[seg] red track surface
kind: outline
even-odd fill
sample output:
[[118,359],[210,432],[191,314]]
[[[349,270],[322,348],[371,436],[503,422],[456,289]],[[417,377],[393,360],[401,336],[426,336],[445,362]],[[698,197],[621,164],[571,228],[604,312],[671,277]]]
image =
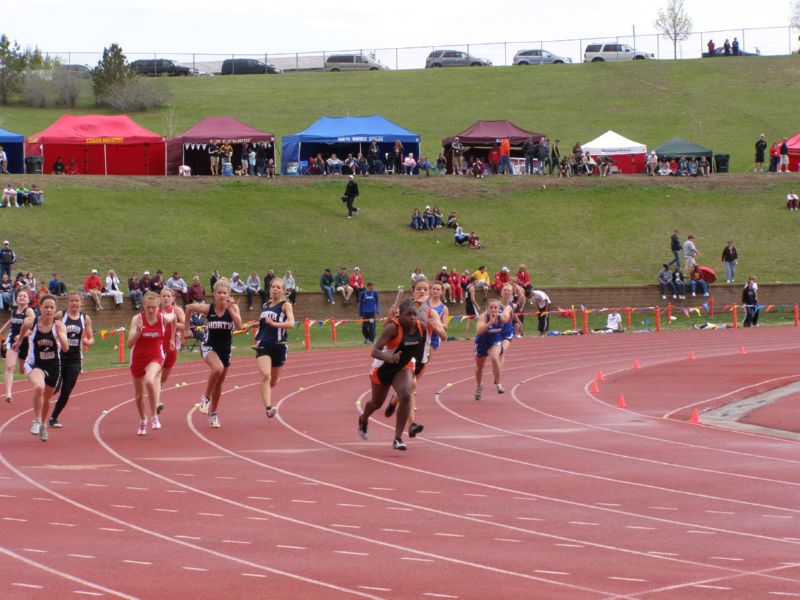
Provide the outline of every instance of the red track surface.
[[[127,370],[84,374],[63,419],[65,426],[44,443],[30,435],[29,386],[18,384],[13,405],[0,406],[0,598],[67,598],[85,596],[161,598],[333,598],[353,596],[396,598],[800,598],[800,443],[688,423],[690,413],[797,380],[797,330],[779,329],[516,340],[507,359],[502,397],[487,384],[482,401],[473,401],[471,346],[452,342],[439,350],[420,385],[418,418],[427,428],[402,454],[391,449],[391,422],[375,419],[367,443],[356,436],[357,401],[368,393],[366,349],[291,355],[275,395],[279,417],[267,421],[258,399],[255,360],[236,359],[229,375],[220,411],[222,428],[214,431],[194,407],[208,372],[202,363],[179,364],[167,389],[161,429],[140,439]],[[588,390],[599,369],[606,375],[597,394]],[[615,406],[623,393],[627,408]]]

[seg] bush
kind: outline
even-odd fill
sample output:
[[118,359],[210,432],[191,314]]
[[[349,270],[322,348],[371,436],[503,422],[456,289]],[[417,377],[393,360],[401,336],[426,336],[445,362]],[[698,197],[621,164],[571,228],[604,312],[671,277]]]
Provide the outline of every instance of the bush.
[[104,99],[106,104],[121,112],[129,112],[144,111],[159,107],[166,103],[170,98],[170,93],[163,81],[156,79],[137,77],[117,82],[108,88]]
[[49,98],[51,94],[51,86],[49,81],[39,73],[28,72],[25,79],[23,92],[25,102],[28,106],[38,108],[43,108],[47,106]]
[[80,95],[82,83],[80,76],[75,72],[67,70],[58,67],[53,74],[52,85],[56,103],[70,107],[74,107]]

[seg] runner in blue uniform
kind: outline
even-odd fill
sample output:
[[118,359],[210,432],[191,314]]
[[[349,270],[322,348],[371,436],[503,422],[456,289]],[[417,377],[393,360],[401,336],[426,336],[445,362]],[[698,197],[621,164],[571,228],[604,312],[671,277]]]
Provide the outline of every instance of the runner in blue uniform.
[[476,365],[475,371],[476,387],[474,395],[475,400],[480,400],[482,395],[482,384],[484,367],[487,357],[491,359],[492,369],[494,380],[498,393],[505,393],[500,381],[501,373],[500,357],[503,326],[500,309],[500,304],[498,300],[491,300],[487,306],[487,310],[478,317],[476,336],[474,343],[474,350]]
[[516,316],[516,312],[517,306],[514,302],[513,298],[514,286],[510,283],[505,283],[501,289],[500,296],[500,313],[503,326],[501,338],[500,366],[503,366],[506,354],[515,336]]
[[28,291],[24,289],[17,292],[17,310],[13,311],[10,318],[0,329],[0,337],[8,332],[8,336],[5,341],[6,347],[6,357],[4,381],[5,385],[5,401],[11,404],[15,365],[18,366],[19,372],[24,375],[24,362],[27,356],[28,348],[28,341],[25,337],[17,349],[13,348],[24,321],[29,320],[29,327],[31,326],[35,317],[35,312],[30,306],[30,296]]

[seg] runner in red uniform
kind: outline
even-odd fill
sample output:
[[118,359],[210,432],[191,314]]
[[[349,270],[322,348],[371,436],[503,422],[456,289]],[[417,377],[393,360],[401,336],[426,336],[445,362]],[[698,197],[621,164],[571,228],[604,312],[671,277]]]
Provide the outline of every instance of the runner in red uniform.
[[147,435],[147,416],[144,397],[146,391],[148,398],[152,429],[157,429],[161,427],[157,414],[157,408],[161,387],[160,376],[164,359],[164,341],[167,334],[167,325],[173,325],[177,320],[175,313],[165,314],[160,312],[160,296],[154,292],[148,292],[143,299],[144,312],[134,316],[131,323],[128,347],[132,349],[130,366],[135,392],[135,399],[140,419],[137,435]]
[[[160,382],[162,386],[166,382],[177,359],[177,355],[181,344],[184,324],[185,320],[185,314],[182,308],[178,307],[175,303],[175,295],[173,290],[169,288],[163,288],[160,293],[161,301],[161,312],[164,314],[175,314],[177,319],[177,323],[167,326],[167,334],[164,339],[164,348],[165,358],[160,377]],[[157,414],[160,414],[164,407],[163,403],[159,397],[159,402],[157,406]]]

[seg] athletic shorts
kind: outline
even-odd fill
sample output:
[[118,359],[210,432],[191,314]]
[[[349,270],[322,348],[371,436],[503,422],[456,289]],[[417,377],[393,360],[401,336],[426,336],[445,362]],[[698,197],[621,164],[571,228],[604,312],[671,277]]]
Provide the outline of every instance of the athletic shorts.
[[378,367],[373,368],[370,377],[372,382],[378,385],[389,386],[391,385],[396,375],[404,369],[413,370],[415,369],[415,363],[411,362],[402,367],[393,364],[385,363],[382,364]]
[[[18,352],[18,360],[24,360],[27,358],[29,346],[29,341],[27,337],[21,342]],[[10,336],[6,341],[7,350],[11,349],[13,342]]]
[[280,367],[285,364],[288,354],[288,347],[286,344],[274,343],[263,345],[259,345],[256,350],[257,357],[267,356],[271,357],[272,367]]
[[229,368],[231,360],[231,356],[230,351],[225,352],[221,352],[213,348],[213,347],[202,344],[200,345],[201,356],[205,359],[209,353],[214,352],[219,358],[224,368]]
[[152,363],[155,363],[163,367],[164,360],[163,356],[155,356],[153,357],[144,357],[140,358],[134,357],[131,363],[130,368],[131,373],[134,378],[139,378],[144,377],[147,366]]
[[169,351],[165,350],[165,358],[163,364],[163,369],[171,369],[177,361],[177,357],[178,353],[177,350],[173,351]]
[[501,341],[491,341],[489,342],[484,342],[475,344],[474,349],[475,356],[479,358],[487,357],[490,349],[495,346],[501,346]]
[[25,366],[25,372],[28,374],[35,369],[41,370],[45,375],[44,383],[48,387],[55,389],[60,386],[61,378],[61,372],[60,365],[56,363],[35,364],[32,366],[26,363]]
[[423,374],[428,363],[426,360],[426,362],[422,362],[416,363],[415,367],[414,372],[415,377],[420,378]]
[[467,304],[465,307],[465,311],[466,315],[471,316],[477,316],[478,312],[475,308],[473,304]]

